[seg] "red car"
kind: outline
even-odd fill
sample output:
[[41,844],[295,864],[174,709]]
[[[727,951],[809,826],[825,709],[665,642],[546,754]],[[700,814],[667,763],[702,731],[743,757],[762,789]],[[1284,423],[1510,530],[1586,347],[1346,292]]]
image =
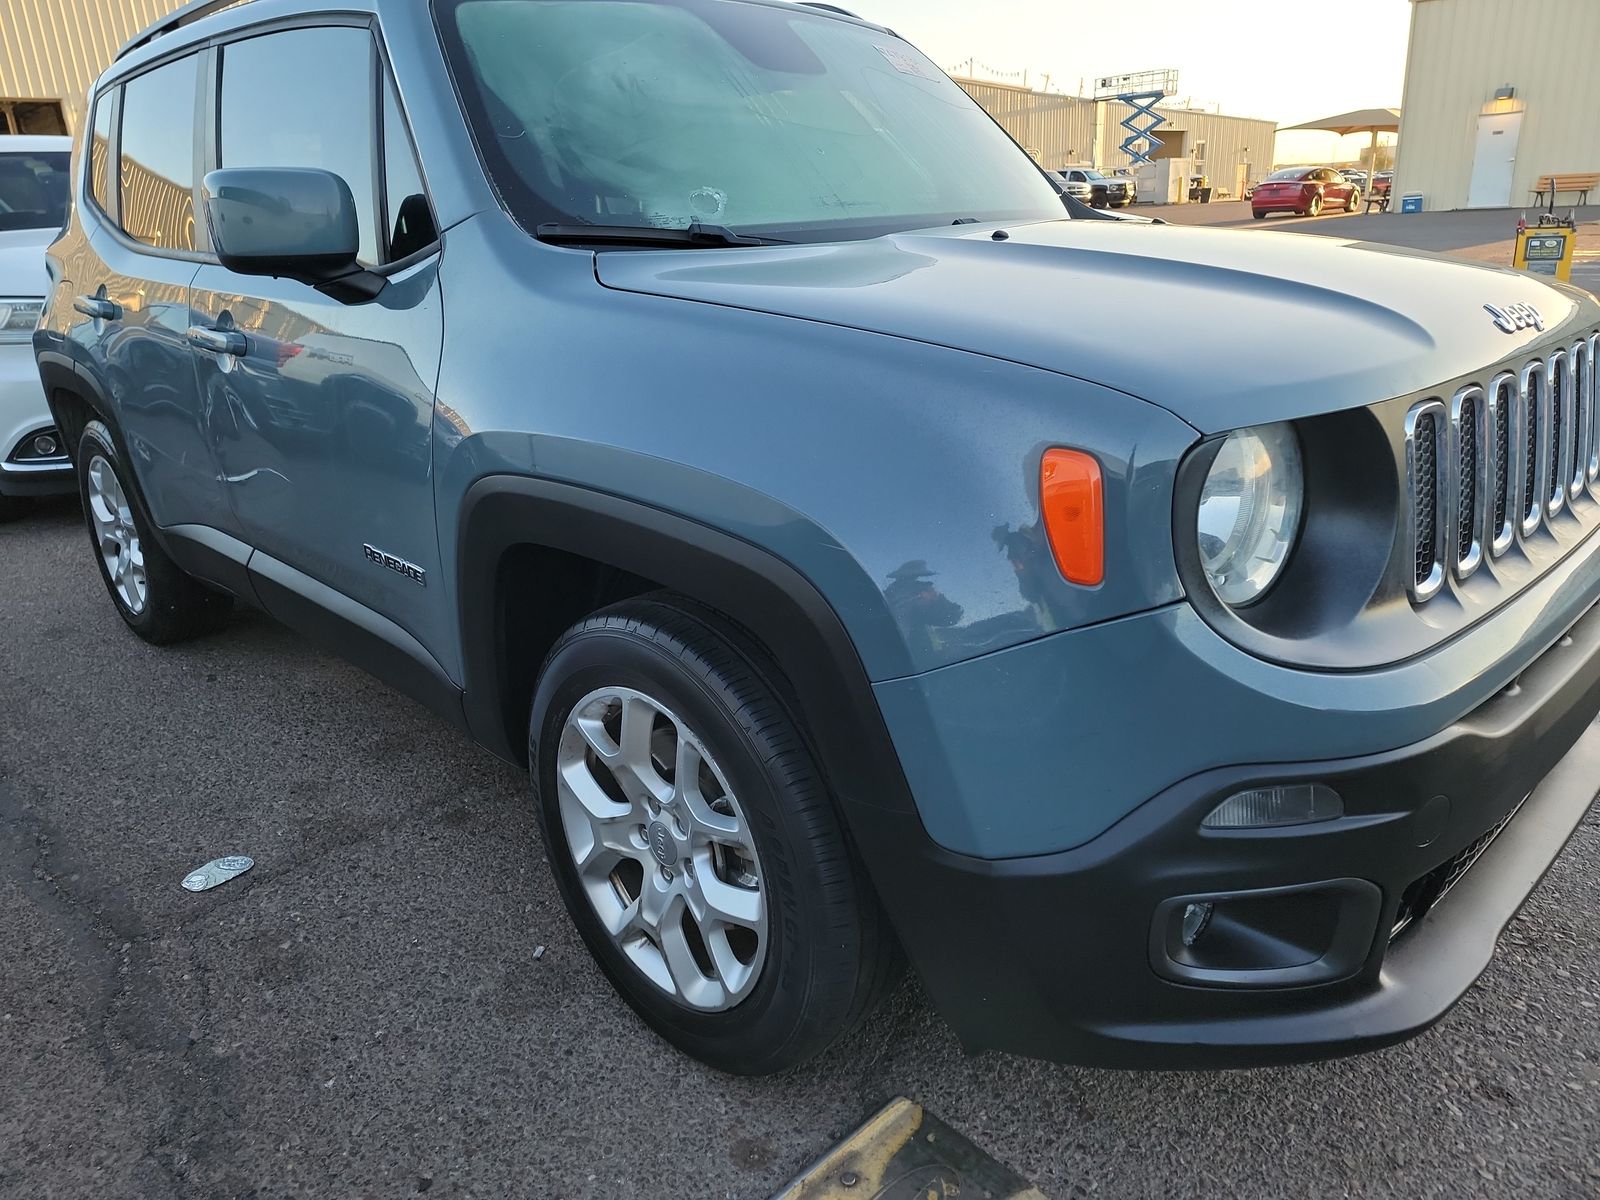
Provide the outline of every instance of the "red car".
[[1256,186],[1251,197],[1253,217],[1263,220],[1271,211],[1288,211],[1304,216],[1317,216],[1328,206],[1339,207],[1348,212],[1357,212],[1361,199],[1359,187],[1347,181],[1341,173],[1331,168],[1314,168],[1298,167],[1276,171]]

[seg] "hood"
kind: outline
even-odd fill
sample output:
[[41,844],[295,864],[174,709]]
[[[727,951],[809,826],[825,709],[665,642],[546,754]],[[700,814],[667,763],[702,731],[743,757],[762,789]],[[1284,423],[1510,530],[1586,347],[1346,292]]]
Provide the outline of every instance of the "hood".
[[[1084,219],[1008,227],[1009,239],[993,240],[993,226],[962,226],[846,243],[726,250],[602,252],[596,255],[598,280],[611,288],[742,308],[868,330],[1006,359],[1099,383],[1165,407],[1204,432],[1343,409],[1427,389],[1498,362],[1574,318],[1595,319],[1592,305],[1526,274],[1367,243],[1279,232],[1227,231]],[[1547,331],[1500,332],[1484,305],[1537,307]]]
[[0,231],[0,296],[15,297],[45,297],[50,287],[45,262],[45,250],[57,237],[60,230],[49,228],[6,231]]

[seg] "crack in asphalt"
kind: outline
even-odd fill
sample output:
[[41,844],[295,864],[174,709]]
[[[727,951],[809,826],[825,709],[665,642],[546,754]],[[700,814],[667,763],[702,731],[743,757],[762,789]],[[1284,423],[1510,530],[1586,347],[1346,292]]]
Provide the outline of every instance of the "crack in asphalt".
[[[196,938],[200,926],[221,917],[254,893],[295,877],[336,854],[390,833],[419,817],[441,816],[448,806],[444,801],[421,801],[398,810],[392,818],[287,859],[266,872],[253,871],[240,881],[244,886],[217,893],[201,910],[152,925],[140,917],[120,886],[110,882],[80,887],[70,886],[84,875],[75,869],[60,831],[0,775],[0,872],[16,881],[27,899],[68,933],[71,961],[98,983],[98,995],[87,1024],[95,1054],[109,1081],[126,1094],[128,1084],[155,1085],[167,1110],[144,1143],[143,1158],[168,1184],[177,1200],[214,1196],[211,1184],[195,1177],[196,1163],[228,1160],[226,1141],[240,1114],[232,1093],[233,1064],[207,1049],[217,991],[210,964]],[[196,984],[200,995],[191,1007],[162,993],[163,968],[153,951],[173,936],[182,940],[174,949],[189,968],[183,978]],[[178,1029],[186,1029],[176,1064],[141,1064],[141,1054],[169,1054]],[[232,1196],[252,1196],[258,1190],[237,1179],[227,1190]],[[157,1066],[151,1078],[141,1078],[141,1067]]]

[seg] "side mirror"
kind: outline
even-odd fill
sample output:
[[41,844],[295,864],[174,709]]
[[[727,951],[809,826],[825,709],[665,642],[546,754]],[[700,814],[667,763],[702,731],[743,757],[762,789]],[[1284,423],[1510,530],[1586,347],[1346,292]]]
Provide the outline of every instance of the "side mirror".
[[205,214],[214,250],[225,269],[241,274],[288,278],[312,285],[342,300],[369,299],[382,289],[383,279],[358,265],[359,225],[354,197],[343,179],[327,171],[297,168],[226,168],[207,173],[202,184]]

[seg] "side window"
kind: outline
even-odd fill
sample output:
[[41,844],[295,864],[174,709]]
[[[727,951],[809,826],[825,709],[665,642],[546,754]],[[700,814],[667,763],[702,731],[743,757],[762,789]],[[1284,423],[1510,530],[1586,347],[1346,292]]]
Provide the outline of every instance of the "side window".
[[120,147],[121,226],[128,235],[140,242],[159,249],[190,251],[196,250],[196,223],[193,209],[195,110],[198,59],[191,55],[137,76],[125,84]]
[[89,151],[90,160],[89,165],[90,193],[96,204],[105,212],[111,212],[110,192],[113,176],[109,163],[112,114],[114,110],[116,90],[111,89],[96,98]]
[[370,267],[380,263],[374,74],[375,47],[367,30],[350,27],[316,27],[268,34],[224,45],[221,58],[220,161],[223,166],[317,168],[342,176],[356,200],[359,227],[359,261]]
[[383,137],[385,188],[385,206],[388,224],[386,261],[397,261],[431,245],[439,237],[425,191],[416,157],[411,144],[393,81],[385,75]]

